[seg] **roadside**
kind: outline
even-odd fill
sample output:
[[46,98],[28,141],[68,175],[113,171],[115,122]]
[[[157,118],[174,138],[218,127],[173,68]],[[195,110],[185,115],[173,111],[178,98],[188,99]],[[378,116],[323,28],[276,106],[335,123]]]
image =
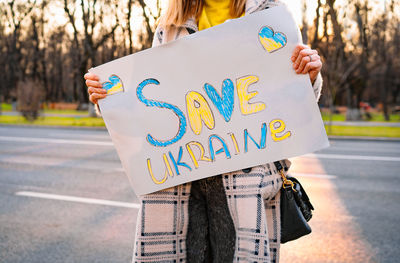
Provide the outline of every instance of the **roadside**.
[[89,115],[64,115],[60,114],[51,116],[44,116],[42,115],[35,120],[31,121],[26,120],[23,116],[17,115],[10,115],[2,114],[0,117],[0,124],[7,125],[22,125],[45,126],[60,126],[64,127],[69,126],[74,126],[101,127],[105,127],[104,121],[100,118],[92,117],[86,117]]
[[[90,117],[87,111],[59,110],[48,110],[41,112],[40,117],[36,120],[31,122],[20,116],[19,112],[7,110],[9,111],[3,111],[0,117],[0,125],[12,125],[38,127],[62,127],[81,128],[88,129],[92,128],[97,129],[105,129],[105,125],[102,118]],[[388,122],[378,121],[343,121],[336,117],[334,118],[337,120],[329,121],[327,116],[323,114],[323,118],[327,135],[331,138],[372,139],[382,140],[393,139],[395,140],[400,139],[400,123],[395,116],[395,121]]]
[[337,125],[324,125],[328,136],[341,136],[362,137],[379,137],[396,138],[400,138],[400,127],[376,126],[361,126],[363,125],[355,126],[348,126],[345,121],[343,124]]
[[400,122],[384,122],[364,121],[331,121],[333,122],[328,121],[324,121],[325,126],[326,125],[339,126],[346,126],[365,127],[400,127]]
[[[337,121],[332,121],[324,120],[324,125],[341,126],[346,126],[369,127],[400,127],[400,122],[394,122],[372,121],[347,121],[343,120]],[[75,118],[77,119],[89,116],[88,111],[63,111],[59,110],[57,111],[47,111],[40,114],[40,117],[54,117],[71,118]],[[16,111],[3,111],[1,115],[6,116],[20,116],[20,113]],[[93,119],[98,119],[97,117]],[[328,118],[323,118],[326,119]]]

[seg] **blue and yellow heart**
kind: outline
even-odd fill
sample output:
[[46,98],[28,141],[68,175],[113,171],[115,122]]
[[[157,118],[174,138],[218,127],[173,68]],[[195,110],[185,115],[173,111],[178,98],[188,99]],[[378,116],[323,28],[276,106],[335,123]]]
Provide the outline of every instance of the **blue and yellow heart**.
[[102,87],[107,90],[107,95],[109,95],[124,91],[123,85],[121,80],[118,76],[114,75],[112,75],[109,77],[109,81],[102,83]]
[[278,50],[282,48],[286,45],[287,41],[287,38],[283,33],[279,32],[274,32],[274,31],[271,27],[265,26],[260,30],[259,35],[259,39],[261,43],[266,50],[271,53]]

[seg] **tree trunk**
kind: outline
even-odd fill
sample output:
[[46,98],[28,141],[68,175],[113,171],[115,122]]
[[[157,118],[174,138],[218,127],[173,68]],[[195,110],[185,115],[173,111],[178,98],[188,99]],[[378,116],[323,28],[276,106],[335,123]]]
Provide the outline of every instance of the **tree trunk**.
[[304,44],[308,44],[308,29],[307,12],[306,14],[307,8],[307,4],[305,0],[301,0],[303,1],[302,16],[302,26],[301,31],[303,42]]
[[390,120],[389,99],[388,101],[388,91],[389,91],[392,84],[391,81],[392,63],[393,63],[391,58],[388,58],[386,69],[384,76],[384,84],[383,91],[384,89],[382,101],[383,105],[383,111],[385,120],[388,121]]
[[318,0],[318,4],[316,10],[316,17],[314,21],[314,36],[313,38],[311,47],[314,49],[317,47],[319,40],[318,34],[319,26],[320,15],[319,11],[321,7],[321,0]]
[[128,7],[127,20],[126,22],[128,26],[128,30],[129,44],[129,54],[132,54],[133,52],[133,43],[132,34],[131,23],[130,23],[132,7],[133,2],[134,1],[130,0],[128,2]]

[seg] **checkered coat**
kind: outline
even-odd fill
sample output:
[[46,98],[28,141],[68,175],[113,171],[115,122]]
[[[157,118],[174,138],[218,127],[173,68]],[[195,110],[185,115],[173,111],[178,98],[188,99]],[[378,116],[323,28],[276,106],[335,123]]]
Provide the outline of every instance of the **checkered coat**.
[[[236,230],[236,240],[234,262],[279,262],[280,234],[280,204],[279,191],[282,184],[281,179],[273,163],[252,167],[250,172],[237,171],[221,175],[230,212]],[[141,207],[138,214],[133,262],[186,262],[186,237],[188,225],[188,209],[191,184],[187,183],[140,197],[141,201]],[[183,26],[166,28],[157,27],[152,46],[160,45],[197,31],[197,22],[193,19],[189,19]],[[245,13],[247,14],[281,4],[277,1],[271,0],[247,0]],[[319,75],[313,86],[316,98],[319,98],[323,79]],[[288,160],[281,161],[286,172],[291,164]]]

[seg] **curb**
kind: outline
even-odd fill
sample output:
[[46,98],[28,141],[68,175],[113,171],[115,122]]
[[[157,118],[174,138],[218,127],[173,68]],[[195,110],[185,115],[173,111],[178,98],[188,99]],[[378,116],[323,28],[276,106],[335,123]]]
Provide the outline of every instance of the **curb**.
[[385,141],[396,142],[400,142],[400,138],[390,137],[376,137],[358,136],[329,136],[327,137],[331,140],[350,140],[369,141]]

